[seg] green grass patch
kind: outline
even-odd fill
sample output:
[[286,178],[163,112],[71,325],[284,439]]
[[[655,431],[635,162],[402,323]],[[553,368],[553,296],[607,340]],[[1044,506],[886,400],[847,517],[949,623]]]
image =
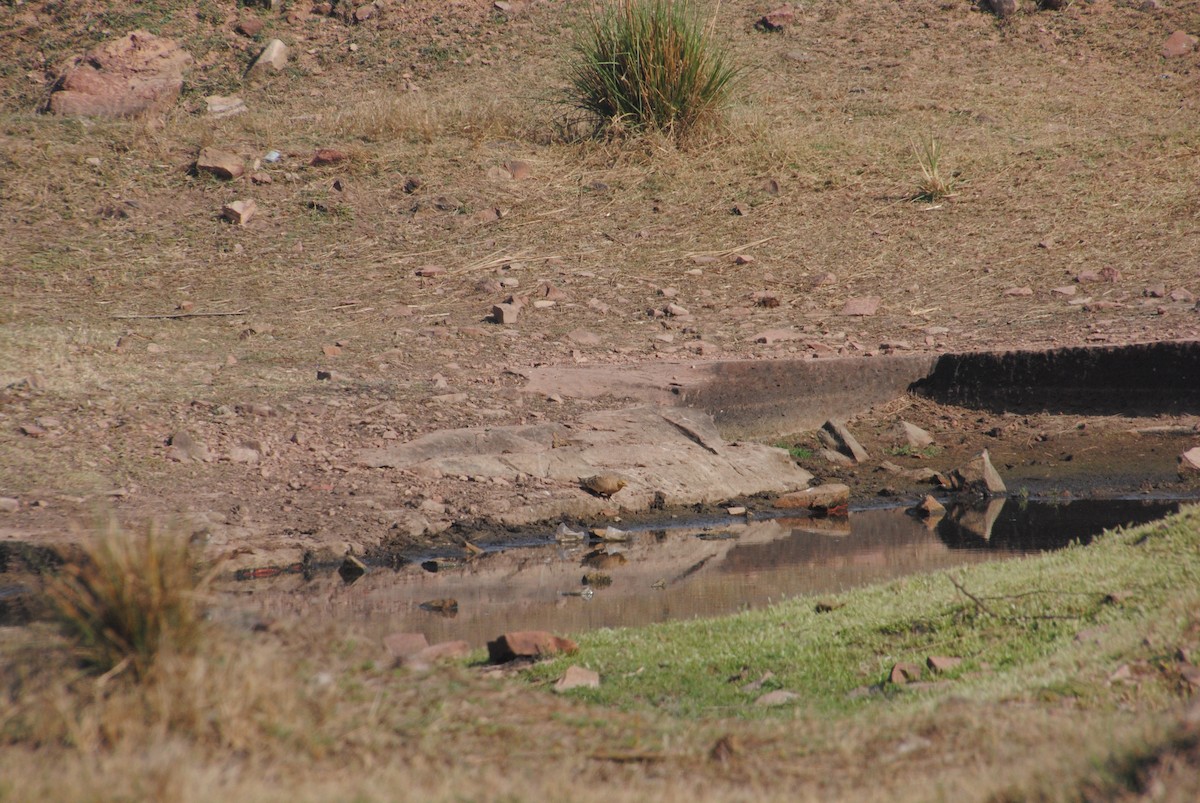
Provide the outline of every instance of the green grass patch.
[[773,446],[787,451],[792,458],[798,461],[805,460],[812,458],[815,453],[813,449],[797,444],[792,445],[785,442],[778,442]]
[[[1055,553],[915,577],[844,594],[830,612],[818,613],[815,599],[803,598],[721,619],[671,623],[635,630],[603,630],[579,636],[580,655],[537,667],[533,676],[546,679],[558,676],[570,662],[583,663],[602,674],[600,689],[575,692],[594,703],[629,709],[651,707],[689,718],[728,713],[750,717],[778,710],[756,707],[753,702],[763,693],[778,687],[799,695],[792,704],[820,714],[843,714],[898,697],[913,698],[926,693],[886,682],[896,662],[923,664],[929,656],[959,657],[963,662],[938,689],[985,699],[1015,696],[1022,699],[1070,698],[1081,704],[1099,704],[1117,694],[1106,678],[1123,660],[1166,661],[1146,646],[1148,633],[1163,628],[1165,639],[1175,638],[1187,625],[1187,611],[1200,600],[1200,509],[1192,508],[1163,522],[1104,535],[1086,547],[1073,547]],[[1166,675],[1160,683],[1142,689],[1141,694],[1171,696]],[[1076,662],[1081,650],[1094,650],[1100,638],[1102,661]],[[771,672],[761,689],[744,688]]]
[[702,123],[711,121],[726,103],[738,73],[725,49],[715,39],[715,19],[703,20],[692,0],[617,0],[602,11],[593,11],[590,26],[576,46],[576,61],[570,73],[569,103],[596,118],[601,128],[611,130],[656,130],[682,135]]

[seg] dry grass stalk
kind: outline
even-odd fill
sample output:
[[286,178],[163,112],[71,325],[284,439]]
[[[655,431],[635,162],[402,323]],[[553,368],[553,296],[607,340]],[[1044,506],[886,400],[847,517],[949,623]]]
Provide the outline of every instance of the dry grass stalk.
[[946,177],[941,171],[942,147],[938,140],[930,136],[917,143],[913,143],[912,147],[922,172],[922,179],[918,185],[918,192],[915,196],[915,200],[924,200],[932,203],[955,195],[956,179],[952,176]]
[[96,671],[115,674],[130,668],[136,676],[143,679],[162,654],[191,654],[202,641],[203,613],[197,598],[213,575],[202,571],[185,536],[153,526],[136,535],[110,522],[92,541],[83,545],[77,554],[68,555],[62,571],[48,582],[46,593],[56,618],[76,645],[79,656]]

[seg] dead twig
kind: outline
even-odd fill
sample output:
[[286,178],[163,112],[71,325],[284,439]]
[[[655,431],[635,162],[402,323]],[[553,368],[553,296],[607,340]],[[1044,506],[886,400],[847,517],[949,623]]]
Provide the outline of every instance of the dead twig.
[[131,314],[115,315],[109,316],[113,319],[129,320],[134,319],[156,319],[167,320],[191,318],[236,316],[247,314],[248,309],[237,310],[239,311],[225,312],[186,312],[163,314]]
[[955,578],[951,575],[947,575],[950,581],[960,593],[969,598],[982,611],[990,615],[1000,617],[978,597],[973,594],[969,591]]
[[[1011,622],[1033,620],[1078,620],[1084,618],[1083,615],[1077,615],[1033,614],[1004,616],[997,613],[985,603],[983,599],[969,591],[962,583],[949,574],[948,578],[958,591],[972,601],[979,610],[998,619]],[[1072,593],[1070,592],[1053,592],[1035,591],[1028,594],[1010,595],[991,599],[1013,599],[1031,594],[1046,593]]]

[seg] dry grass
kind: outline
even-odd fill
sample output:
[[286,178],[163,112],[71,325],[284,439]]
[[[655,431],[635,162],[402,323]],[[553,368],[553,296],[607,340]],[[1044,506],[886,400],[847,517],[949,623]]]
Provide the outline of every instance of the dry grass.
[[63,567],[49,580],[46,591],[52,612],[74,645],[77,656],[91,669],[108,676],[127,670],[142,679],[161,661],[191,654],[204,644],[204,611],[200,599],[216,568],[202,568],[186,536],[153,525],[137,534],[126,531],[112,521],[81,545],[77,553],[65,555]]
[[[545,99],[564,88],[572,28],[585,19],[585,2],[531,4],[524,15],[445,15],[441,1],[390,4],[377,21],[350,27],[270,18],[274,34],[307,37],[290,72],[257,86],[236,83],[253,44],[183,13],[153,23],[218,61],[194,75],[177,111],[159,120],[80,123],[35,115],[46,86],[25,77],[106,36],[95,10],[144,14],[146,4],[34,4],[0,18],[8,58],[0,70],[0,487],[26,505],[5,526],[46,534],[74,510],[69,496],[137,487],[120,507],[123,517],[252,506],[261,529],[241,533],[255,547],[376,536],[388,523],[347,511],[344,490],[391,507],[410,482],[351,471],[354,450],[448,426],[568,417],[577,407],[518,397],[504,371],[543,362],[691,361],[698,335],[732,358],[806,355],[803,344],[756,345],[757,332],[791,325],[849,355],[895,339],[935,349],[1197,336],[1200,320],[1191,310],[1141,300],[1144,285],[1200,289],[1192,264],[1200,242],[1200,111],[1194,102],[1194,61],[1159,58],[1164,31],[1200,29],[1200,6],[1177,2],[1152,15],[1119,3],[1074,4],[1064,13],[1022,14],[1002,24],[964,3],[822,0],[803,4],[793,30],[769,37],[753,32],[751,4],[722,3],[716,29],[751,69],[722,129],[680,147],[654,134],[621,142],[567,141]],[[200,656],[175,656],[149,670],[144,686],[78,674],[66,644],[44,631],[3,632],[0,799],[410,799],[574,797],[578,799],[795,799],[802,788],[815,798],[922,799],[933,792],[967,799],[1027,770],[1031,797],[1053,787],[1066,765],[1109,739],[1161,745],[1159,717],[1050,704],[943,702],[892,716],[832,724],[805,714],[753,725],[736,718],[681,724],[654,714],[601,711],[456,669],[420,678],[386,669],[378,646],[302,630],[262,635],[220,632]],[[936,214],[913,205],[912,131],[936,131],[969,183]],[[217,451],[255,437],[276,449],[260,469],[163,461],[163,440],[178,427],[191,427]],[[518,277],[520,294],[552,282],[571,300],[524,316],[509,334],[480,323],[498,297],[475,290],[481,278]],[[251,163],[273,148],[286,153],[269,184],[221,183],[189,173],[202,144],[228,146]],[[1086,314],[1049,294],[1081,269],[1119,267],[1123,281],[1085,290],[1124,306]],[[234,319],[120,320],[114,314],[169,312],[186,299],[203,311],[248,309]],[[203,116],[204,94],[242,94],[251,111],[222,121]],[[258,201],[260,217],[241,230],[217,219],[221,204],[245,196]],[[665,323],[646,315],[672,286],[694,320]],[[881,313],[863,321],[837,315],[846,297],[881,295]],[[743,745],[734,765],[709,762],[708,748],[726,732]],[[306,165],[315,146],[343,147],[352,161],[329,169]],[[469,398],[451,409],[429,402],[436,374]],[[269,401],[276,417],[216,416],[216,407]],[[49,414],[64,424],[40,440],[19,435],[18,426]],[[490,178],[488,171],[517,158],[533,166],[525,181]],[[612,750],[666,755],[635,763],[591,758]],[[781,296],[778,309],[752,307],[748,294],[768,288]],[[564,340],[576,328],[600,334],[598,347]],[[45,379],[37,392],[2,388],[33,374]],[[468,214],[436,210],[433,199],[454,196]],[[316,383],[314,369],[332,366],[347,380]],[[424,263],[448,269],[438,280],[413,276]],[[470,215],[495,206],[506,216],[479,224]],[[287,440],[300,427],[313,435],[311,449]],[[409,71],[420,91],[392,95]],[[1026,284],[1036,295],[1010,299],[1003,289]],[[335,361],[321,351],[334,340],[348,344]],[[421,191],[403,192],[408,175],[424,178]],[[425,26],[410,36],[401,9]]]

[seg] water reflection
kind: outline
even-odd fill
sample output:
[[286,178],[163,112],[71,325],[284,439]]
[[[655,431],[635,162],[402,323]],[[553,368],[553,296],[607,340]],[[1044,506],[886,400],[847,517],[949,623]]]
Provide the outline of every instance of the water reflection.
[[271,617],[351,622],[375,636],[401,630],[423,632],[431,642],[462,638],[477,646],[510,629],[545,629],[563,633],[730,613],[798,595],[830,593],[910,574],[1062,547],[1075,540],[1086,543],[1104,528],[1153,520],[1177,510],[1178,503],[1129,500],[1088,500],[1062,504],[998,499],[978,507],[952,506],[939,521],[922,520],[897,509],[854,512],[847,520],[775,519],[719,529],[682,528],[637,533],[629,542],[600,550],[621,557],[598,561],[593,547],[558,544],[493,552],[460,565],[440,565],[435,573],[414,565],[396,571],[376,569],[348,585],[333,571],[307,580],[297,574],[226,586],[238,608]]

